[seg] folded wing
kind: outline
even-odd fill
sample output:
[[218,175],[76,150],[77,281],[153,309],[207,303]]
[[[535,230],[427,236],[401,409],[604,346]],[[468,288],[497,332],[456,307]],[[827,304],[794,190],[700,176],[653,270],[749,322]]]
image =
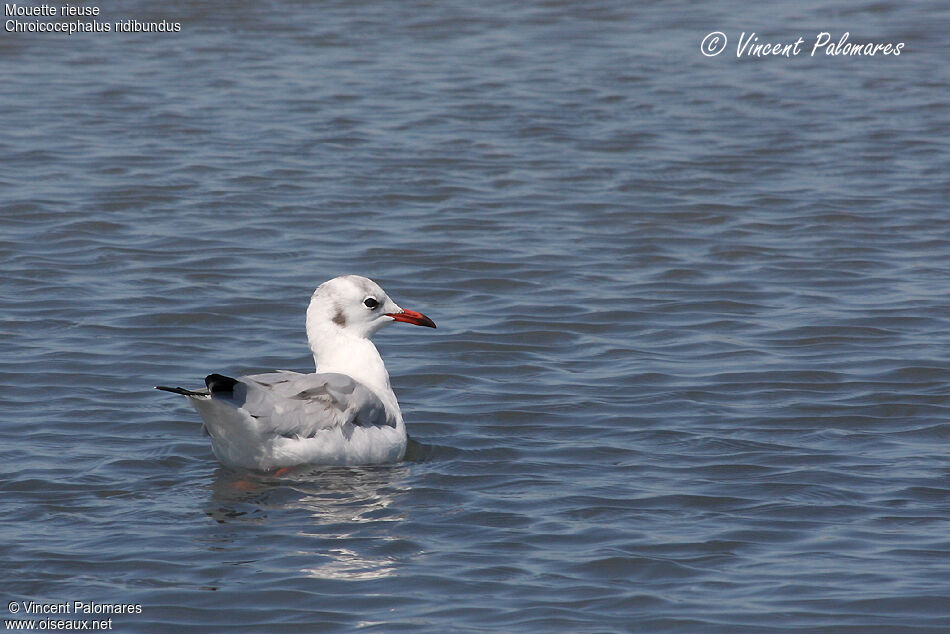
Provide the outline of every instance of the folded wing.
[[396,426],[396,420],[387,410],[375,392],[346,375],[334,373],[306,374],[284,371],[246,376],[239,378],[230,391],[212,391],[212,398],[222,400],[244,411],[256,420],[262,433],[271,433],[291,438],[313,437],[318,431],[349,425],[364,427],[375,426]]

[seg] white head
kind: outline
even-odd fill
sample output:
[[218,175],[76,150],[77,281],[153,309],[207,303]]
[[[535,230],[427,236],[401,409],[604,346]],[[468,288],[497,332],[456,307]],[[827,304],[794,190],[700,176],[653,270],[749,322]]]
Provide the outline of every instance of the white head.
[[379,285],[367,278],[355,275],[347,275],[335,278],[321,284],[313,293],[307,313],[307,332],[312,344],[316,334],[334,334],[367,339],[384,326],[397,321],[435,328],[435,322],[418,312],[403,309],[393,302]]

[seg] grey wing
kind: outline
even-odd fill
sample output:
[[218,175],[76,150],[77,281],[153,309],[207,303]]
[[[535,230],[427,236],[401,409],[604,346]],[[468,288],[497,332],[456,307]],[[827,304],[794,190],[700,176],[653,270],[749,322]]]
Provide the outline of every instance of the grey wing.
[[281,372],[240,377],[240,384],[232,397],[244,403],[234,403],[256,419],[263,429],[288,437],[311,437],[319,431],[349,424],[359,426],[396,426],[395,418],[389,414],[381,400],[372,390],[348,376],[336,373],[304,374],[283,371]]

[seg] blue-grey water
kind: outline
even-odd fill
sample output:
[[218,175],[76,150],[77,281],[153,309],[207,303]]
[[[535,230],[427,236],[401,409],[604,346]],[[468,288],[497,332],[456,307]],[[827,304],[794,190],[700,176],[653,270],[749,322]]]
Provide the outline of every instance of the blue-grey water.
[[[1,607],[9,601],[132,603],[143,612],[112,617],[115,631],[622,632],[950,632],[950,67],[946,62],[950,9],[944,2],[659,3],[599,2],[152,2],[121,0],[102,4],[100,20],[179,21],[179,33],[0,34],[0,339]],[[218,465],[185,399],[151,390],[156,383],[199,387],[205,374],[312,368],[302,324],[309,295],[317,284],[342,272],[372,276],[401,304],[432,316],[439,330],[393,326],[377,336],[413,439],[408,459],[396,465],[302,469],[283,475],[234,472]],[[901,56],[848,57],[807,54],[820,31],[856,42],[905,42]],[[799,57],[736,58],[736,38],[754,30],[762,41],[807,40]],[[730,38],[727,53],[705,58],[699,44],[713,30]]]

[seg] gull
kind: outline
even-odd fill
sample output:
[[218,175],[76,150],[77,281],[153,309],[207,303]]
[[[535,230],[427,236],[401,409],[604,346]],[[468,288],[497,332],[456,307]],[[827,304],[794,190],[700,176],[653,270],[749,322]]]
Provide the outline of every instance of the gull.
[[233,378],[214,373],[206,376],[204,389],[190,390],[179,387],[155,386],[162,390],[186,396],[203,420],[216,458],[226,466],[268,471],[307,464],[355,465],[393,462],[403,459],[407,443],[405,424],[382,358],[369,337],[388,324],[400,322],[435,328],[435,323],[423,314],[399,307],[374,280],[355,275],[345,275],[322,283],[312,295],[306,315],[306,332],[315,363],[315,373],[305,374],[285,370]]

